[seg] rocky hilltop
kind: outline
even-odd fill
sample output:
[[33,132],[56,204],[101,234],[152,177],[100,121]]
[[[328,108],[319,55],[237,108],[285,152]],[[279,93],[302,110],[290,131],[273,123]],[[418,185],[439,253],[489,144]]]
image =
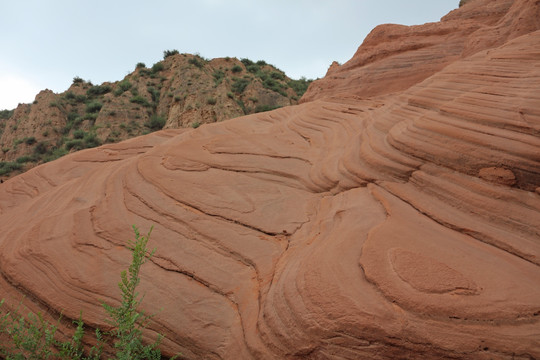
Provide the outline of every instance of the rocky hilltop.
[[310,81],[304,79],[292,80],[280,70],[262,60],[255,62],[248,59],[220,58],[209,60],[197,55],[181,54],[174,50],[164,51],[164,59],[148,68],[142,63],[137,64],[135,71],[129,74],[121,81],[95,85],[76,76],[68,90],[58,95],[47,89],[39,93],[32,104],[22,104],[13,111],[1,111],[0,119],[0,177],[7,178],[44,162],[50,161],[69,153],[107,143],[114,143],[165,128],[197,127],[202,124],[216,122],[248,114],[266,111],[285,106],[296,104],[305,91]]
[[106,326],[100,301],[116,302],[116,278],[130,258],[124,242],[132,237],[130,224],[146,229],[155,224],[152,243],[158,250],[150,263],[144,265],[141,286],[146,295],[144,309],[156,315],[146,335],[165,333],[164,352],[179,352],[191,359],[540,359],[540,46],[539,1],[471,0],[436,23],[410,27],[386,25],[375,29],[347,64],[333,66],[325,78],[311,85],[301,104],[192,129],[170,129],[76,153],[36,168],[0,184],[0,294],[17,302],[24,294],[30,308],[77,319],[82,308],[84,321],[93,326]]

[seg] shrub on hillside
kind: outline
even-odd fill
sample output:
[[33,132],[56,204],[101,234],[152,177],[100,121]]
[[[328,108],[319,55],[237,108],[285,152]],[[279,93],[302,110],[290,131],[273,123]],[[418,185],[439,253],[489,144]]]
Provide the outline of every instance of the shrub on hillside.
[[152,115],[148,121],[144,124],[145,126],[153,131],[157,131],[162,129],[166,123],[166,119],[164,117],[156,115]]
[[22,164],[15,162],[0,162],[0,176],[7,175],[11,173],[12,171],[19,170],[22,168]]
[[237,65],[234,65],[231,69],[232,72],[234,73],[238,73],[242,71],[243,69],[240,65],[236,64]]
[[147,107],[151,107],[151,105],[146,98],[145,98],[140,95],[136,95],[130,99],[130,102],[134,103]]
[[84,80],[78,76],[75,76],[73,79],[73,84],[80,84],[84,83]]
[[194,57],[188,60],[188,63],[193,65],[197,67],[197,68],[201,68],[205,65],[204,60],[197,56]]
[[89,88],[86,93],[89,97],[101,95],[105,94],[111,91],[111,86],[107,85],[97,85]]
[[234,78],[233,81],[233,85],[232,83],[231,88],[235,93],[239,94],[243,93],[245,89],[250,82],[250,80],[249,79],[241,78]]
[[286,84],[295,91],[298,96],[302,96],[306,91],[309,86],[313,80],[309,79],[308,81],[305,77],[303,77],[298,80],[291,80]]
[[114,93],[115,97],[116,96],[122,95],[125,91],[129,90],[132,86],[132,83],[127,79],[125,79],[123,80],[117,84],[117,88]]
[[220,84],[225,76],[224,72],[221,70],[215,70],[213,74],[212,73],[214,80],[216,86]]
[[1,110],[0,113],[0,119],[8,119],[13,115],[14,111],[15,110]]
[[243,58],[240,60],[247,68],[247,66],[252,65],[255,63],[251,60],[247,58]]
[[156,63],[152,66],[151,71],[152,74],[156,74],[156,73],[161,71],[164,70],[164,66],[163,63],[159,62],[157,63]]
[[32,145],[37,142],[36,141],[36,140],[34,136],[30,136],[32,137],[28,137],[24,138],[24,142],[28,145]]
[[100,111],[103,106],[104,105],[100,102],[98,101],[94,101],[89,103],[86,105],[86,112],[89,113],[96,113]]
[[168,57],[179,54],[179,51],[175,49],[173,50],[165,50],[163,54],[163,58],[166,59]]

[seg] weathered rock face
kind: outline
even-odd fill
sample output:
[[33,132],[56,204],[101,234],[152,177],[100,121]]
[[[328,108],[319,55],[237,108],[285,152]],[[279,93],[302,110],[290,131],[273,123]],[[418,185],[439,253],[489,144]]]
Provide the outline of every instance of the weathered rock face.
[[[379,75],[399,79],[403,69],[396,70],[400,53],[341,71],[342,81],[330,74],[325,90],[304,104],[189,130],[166,130],[117,144],[82,151],[27,172],[0,185],[0,290],[3,297],[18,299],[25,293],[30,305],[64,312],[64,316],[76,318],[82,308],[85,322],[103,327],[105,318],[99,300],[117,301],[116,276],[130,260],[125,241],[131,237],[130,224],[154,228],[152,245],[158,248],[154,259],[143,267],[142,292],[146,291],[144,308],[152,313],[162,308],[150,326],[166,335],[165,352],[181,351],[186,358],[225,359],[387,359],[404,358],[527,359],[540,357],[540,91],[540,31],[530,31],[465,57],[462,38],[459,55],[454,49],[461,30],[443,23],[427,25],[433,33],[438,27],[456,42],[441,41],[431,46],[454,53],[430,69],[423,81],[403,73],[410,84],[399,92],[370,97],[367,85],[354,79],[359,70],[380,66]],[[501,11],[498,17],[475,21],[479,30],[486,26],[504,28],[508,14],[535,11],[536,2],[476,0],[457,10],[467,18],[467,7],[481,14],[476,2]],[[405,35],[416,29],[398,27]],[[365,56],[360,49],[355,58]]]
[[[11,116],[0,116],[0,179],[5,180],[11,176],[74,151],[97,146],[103,143],[114,143],[157,130],[191,127],[196,127],[201,124],[217,122],[240,116],[269,110],[298,103],[298,97],[304,93],[310,81],[290,79],[280,70],[262,60],[255,62],[248,59],[222,58],[207,60],[197,55],[178,54],[169,56],[148,69],[142,63],[120,82],[93,85],[77,77],[68,90],[60,94],[45,90],[39,93],[32,104],[20,104]],[[19,171],[13,172],[5,170],[5,162],[16,165]]]

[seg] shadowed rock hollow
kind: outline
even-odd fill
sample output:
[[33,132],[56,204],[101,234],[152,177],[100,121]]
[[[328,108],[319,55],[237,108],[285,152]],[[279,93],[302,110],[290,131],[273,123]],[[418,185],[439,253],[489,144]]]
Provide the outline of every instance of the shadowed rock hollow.
[[118,302],[117,278],[130,259],[124,242],[132,236],[130,224],[146,229],[155,224],[151,245],[158,248],[154,259],[143,267],[141,291],[146,293],[144,309],[158,313],[147,334],[165,333],[164,352],[181,351],[186,358],[225,359],[383,359],[406,358],[527,359],[540,357],[540,37],[537,1],[475,0],[446,16],[442,22],[413,27],[388,25],[375,29],[349,62],[331,70],[326,78],[314,83],[300,105],[189,130],[167,130],[112,145],[83,151],[33,169],[0,185],[0,294],[13,300],[26,295],[30,307],[76,318],[82,308],[86,324],[104,326],[106,318],[99,301]]

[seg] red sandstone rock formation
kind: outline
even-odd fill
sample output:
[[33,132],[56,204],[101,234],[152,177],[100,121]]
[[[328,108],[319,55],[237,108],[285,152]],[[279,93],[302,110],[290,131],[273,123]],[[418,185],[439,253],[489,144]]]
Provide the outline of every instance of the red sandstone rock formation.
[[[99,301],[118,302],[117,275],[130,259],[124,241],[132,237],[129,225],[155,226],[151,245],[158,248],[154,259],[143,267],[142,291],[146,291],[145,310],[158,313],[150,327],[166,334],[165,352],[181,351],[186,358],[223,359],[414,359],[527,359],[540,357],[540,39],[537,1],[476,0],[449,14],[441,23],[413,27],[387,26],[374,30],[352,59],[310,89],[303,104],[185,131],[169,130],[75,154],[33,169],[0,185],[0,294],[17,299],[25,293],[31,307],[63,312],[66,317],[76,318],[82,308],[85,322],[103,327],[105,317]],[[513,16],[523,16],[524,26]]]

